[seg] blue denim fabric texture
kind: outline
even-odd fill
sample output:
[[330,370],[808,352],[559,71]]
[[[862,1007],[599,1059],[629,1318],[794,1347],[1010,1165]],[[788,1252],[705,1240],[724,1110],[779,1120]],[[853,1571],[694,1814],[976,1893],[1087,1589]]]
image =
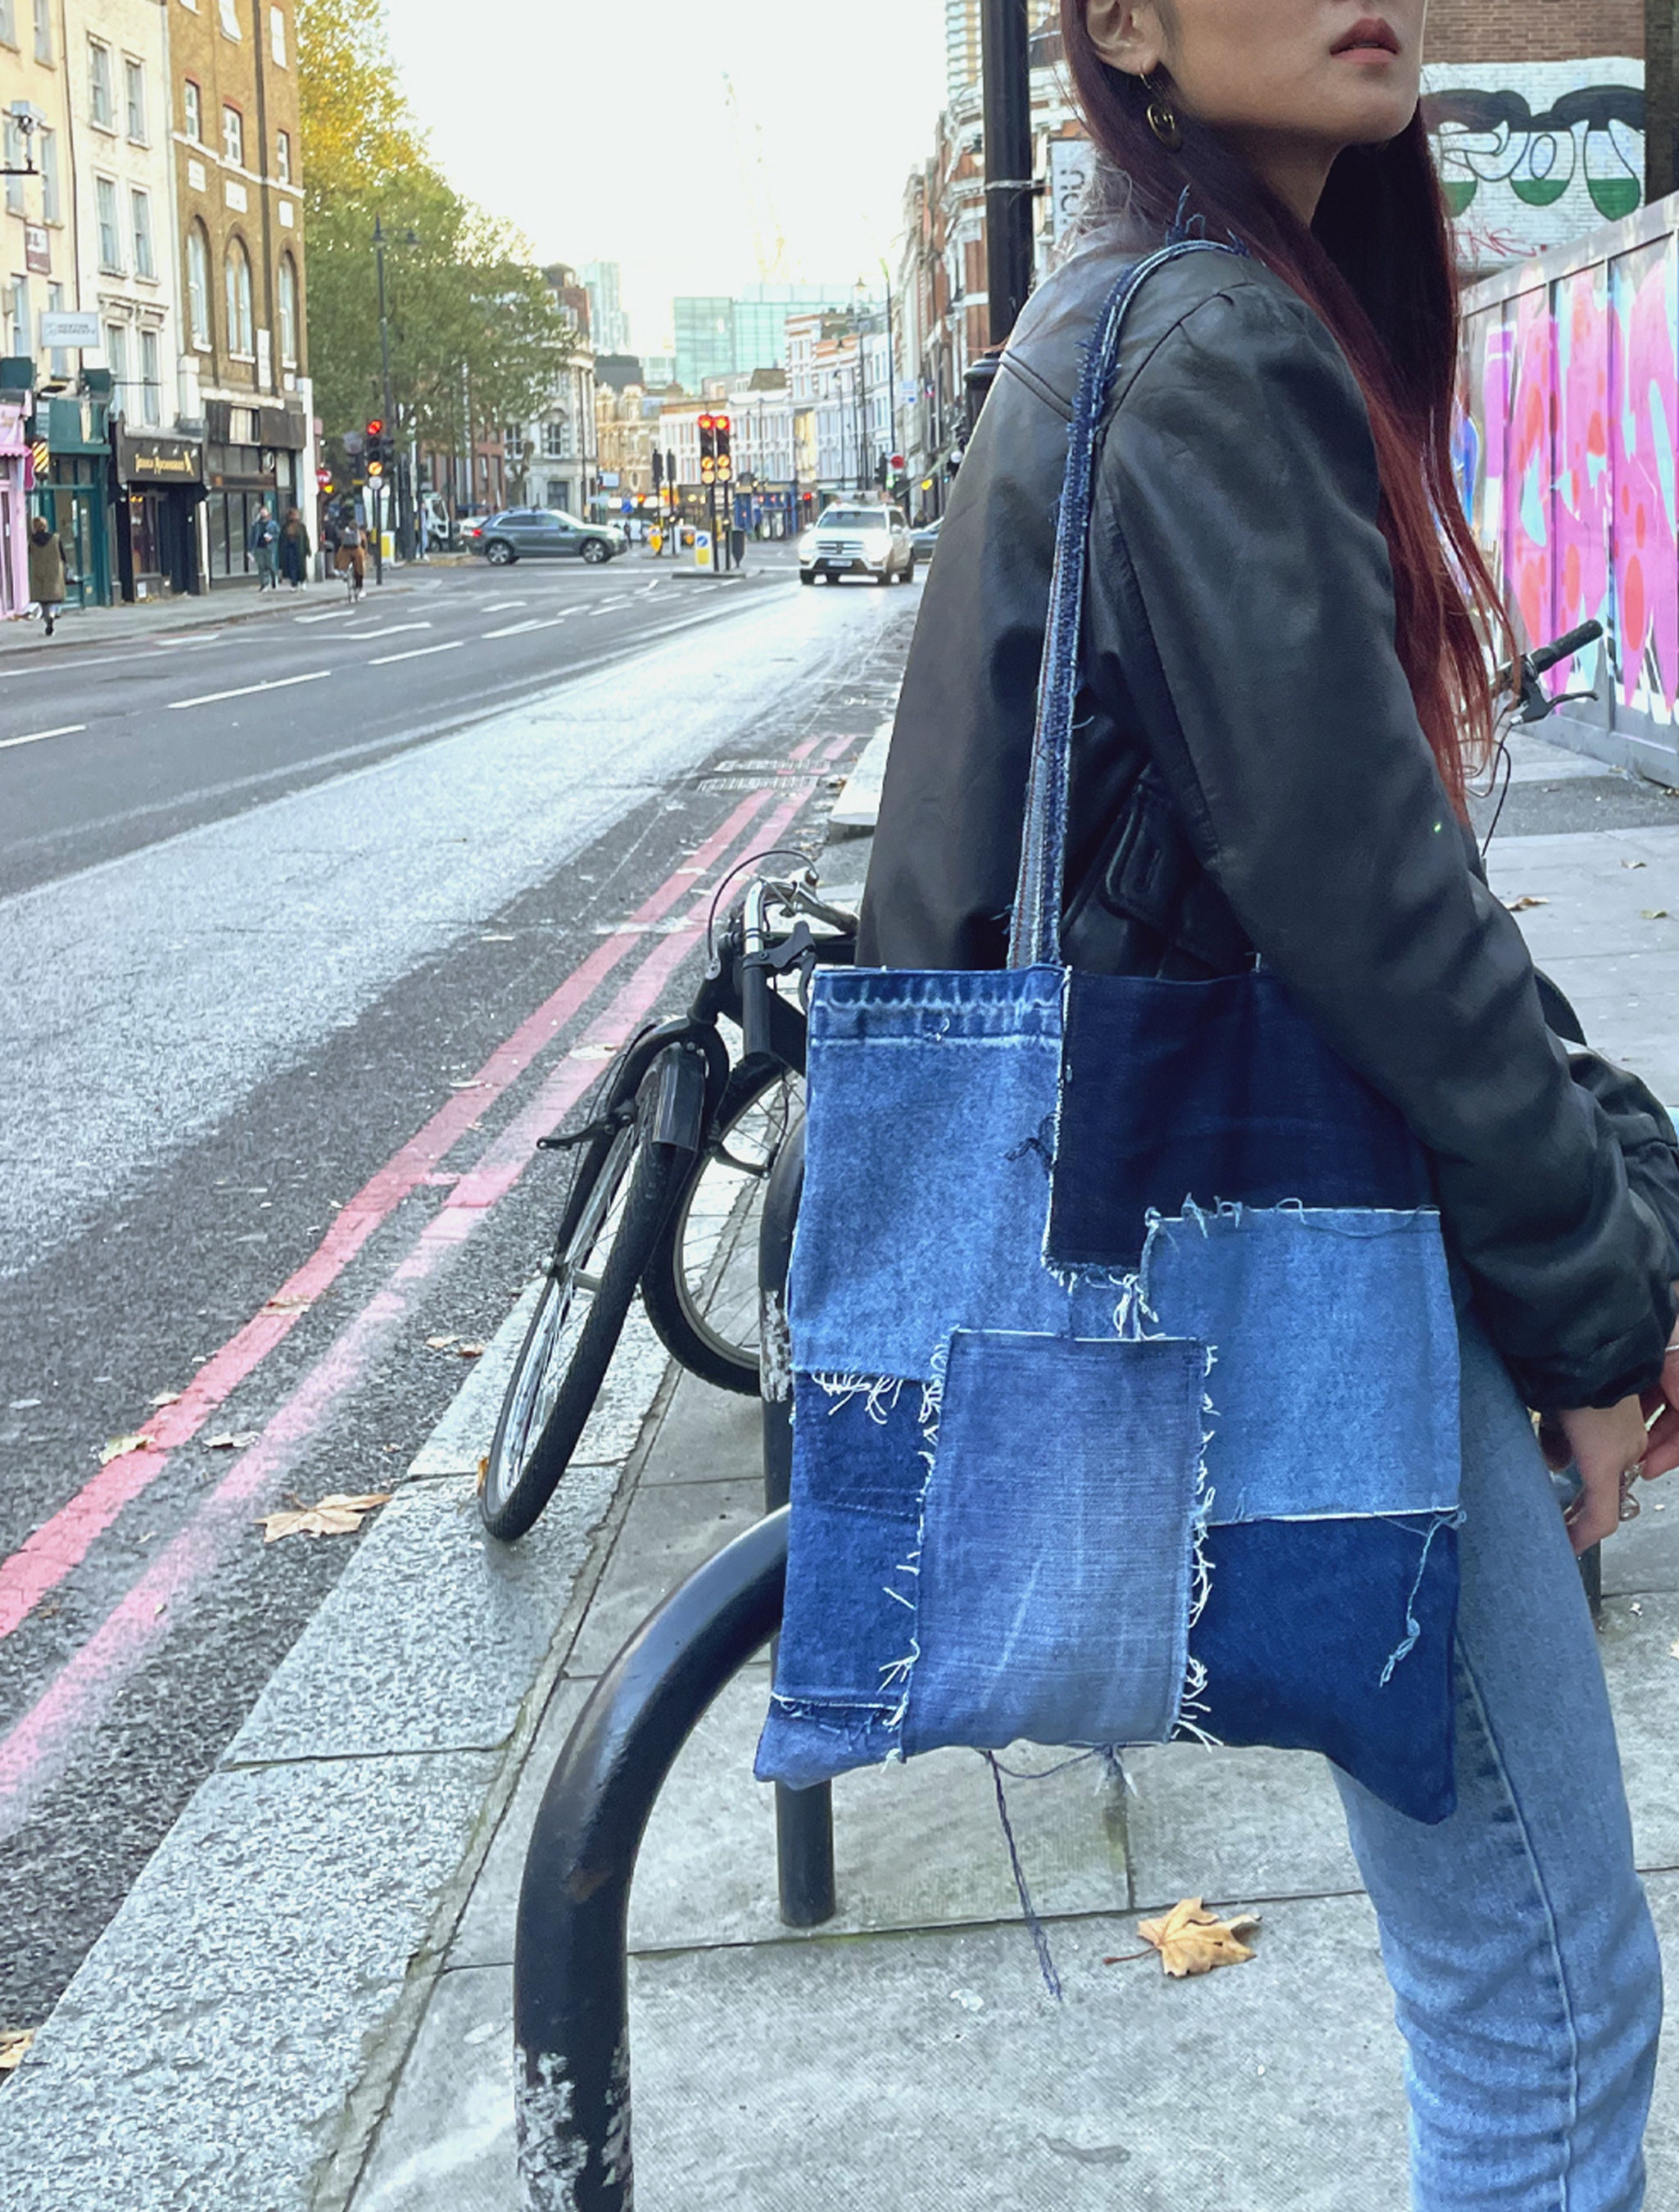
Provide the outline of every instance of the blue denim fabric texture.
[[1149,1213],[1178,1214],[1188,1196],[1205,1206],[1238,1199],[1252,1207],[1294,1202],[1317,1207],[1414,1210],[1434,1202],[1424,1156],[1396,1109],[1367,1085],[1322,1040],[1275,977],[1258,973],[1201,983],[1076,974],[1070,978],[1066,1023],[1067,1082],[1062,1110],[1048,1251],[1054,1264],[1112,1268],[1136,1266]]
[[1200,1345],[957,1332],[949,1348],[915,1587],[914,1662],[906,1668],[905,1753],[957,1742],[997,1750],[1021,1739],[1046,1745],[1104,1745],[1165,1739],[1175,1726],[1185,1679],[1205,1356]]
[[1456,1510],[1459,1488],[1458,1327],[1437,1215],[1246,1209],[1159,1222],[1149,1239],[1142,1288],[1152,1328],[1215,1345],[1218,1357],[1207,1388],[1214,1407],[1208,1455],[1214,1523],[1318,1515],[1409,1514]]

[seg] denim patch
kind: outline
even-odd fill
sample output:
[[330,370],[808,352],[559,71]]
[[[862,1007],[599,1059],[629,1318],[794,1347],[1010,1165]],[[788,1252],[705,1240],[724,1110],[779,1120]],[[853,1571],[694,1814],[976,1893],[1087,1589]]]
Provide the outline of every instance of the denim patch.
[[1214,1407],[1208,1462],[1214,1523],[1305,1516],[1455,1510],[1461,1481],[1458,1333],[1438,1215],[1282,1209],[1234,1210],[1160,1221],[1148,1244],[1142,1284],[1151,1328],[1210,1343],[1216,1358],[1207,1388]]
[[1426,1159],[1402,1116],[1329,1048],[1272,976],[1258,973],[1197,983],[1079,973],[1070,975],[1066,1022],[1065,1074],[1047,1251],[1055,1266],[1129,1269],[1140,1260],[1149,1212],[1179,1213],[1187,1195],[1209,1205],[1226,1199],[1265,1207],[1294,1200],[1312,1206],[1409,1211],[1434,1202]]
[[1058,970],[942,975],[831,972],[818,975],[810,1024],[806,1178],[789,1289],[795,1364],[802,1370],[924,1376],[933,1352],[955,1328],[983,1326],[1056,1334],[1068,1329],[1068,1292],[1040,1262],[1046,1221],[1059,1075],[1062,977]]
[[999,1748],[1019,1740],[1053,1746],[1161,1741],[1173,1729],[1184,1688],[1202,1428],[1205,1348],[1191,1343],[1060,1339],[988,1331],[955,1334],[949,1349],[932,1472],[923,1519],[913,1665],[908,1674],[903,1748],[911,1753],[952,1744]]
[[1190,1712],[1197,1731],[1222,1745],[1306,1748],[1323,1753],[1395,1810],[1433,1825],[1455,1809],[1452,1662],[1458,1587],[1458,1536],[1454,1516],[1246,1522],[1209,1529],[1204,1542],[1211,1572],[1208,1601],[1191,1635],[1191,1655],[1206,1677]]

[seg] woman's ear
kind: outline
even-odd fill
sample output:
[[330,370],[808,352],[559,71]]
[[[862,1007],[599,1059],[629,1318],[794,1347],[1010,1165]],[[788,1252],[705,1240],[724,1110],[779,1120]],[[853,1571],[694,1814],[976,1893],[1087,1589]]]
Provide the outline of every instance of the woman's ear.
[[1088,28],[1094,45],[1103,61],[1132,76],[1145,76],[1158,69],[1163,58],[1163,43],[1159,16],[1153,5],[1139,4],[1139,0],[1086,0]]

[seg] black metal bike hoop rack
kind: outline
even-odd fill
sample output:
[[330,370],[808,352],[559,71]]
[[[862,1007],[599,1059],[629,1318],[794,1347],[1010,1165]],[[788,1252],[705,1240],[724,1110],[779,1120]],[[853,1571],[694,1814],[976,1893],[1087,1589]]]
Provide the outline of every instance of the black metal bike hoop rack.
[[[524,2212],[628,2212],[633,2201],[627,1917],[635,1863],[654,1804],[683,1745],[713,1699],[773,1636],[782,1618],[791,1463],[791,1376],[785,1356],[785,1285],[803,1166],[803,1124],[789,1131],[767,1188],[759,1255],[765,1342],[764,1455],[767,1516],[702,1566],[642,1625],[599,1681],[571,1732],[541,1802],[525,1863],[517,1918],[513,1984],[518,2167]],[[777,1790],[778,1868],[782,1916],[791,1926],[815,1927],[835,1912],[831,1791]]]

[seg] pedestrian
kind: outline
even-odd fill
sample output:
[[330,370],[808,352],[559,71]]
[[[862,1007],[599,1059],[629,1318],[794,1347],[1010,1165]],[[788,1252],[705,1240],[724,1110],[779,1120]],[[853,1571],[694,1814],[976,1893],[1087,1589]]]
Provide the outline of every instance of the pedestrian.
[[66,570],[63,544],[45,518],[38,515],[30,522],[27,568],[29,596],[40,608],[46,635],[54,634],[56,617],[66,597]]
[[312,550],[308,532],[299,509],[294,506],[288,508],[280,532],[279,556],[281,570],[292,587],[295,589],[305,584],[308,563]]
[[249,530],[247,542],[249,550],[256,560],[259,591],[266,587],[277,590],[280,526],[265,501],[260,504]]
[[[1679,1464],[1679,1158],[1669,1120],[1636,1079],[1559,1041],[1573,1018],[1486,881],[1464,805],[1465,771],[1489,756],[1496,708],[1487,671],[1511,651],[1509,627],[1451,477],[1458,314],[1452,238],[1418,96],[1426,0],[1385,0],[1380,22],[1353,0],[1061,0],[1066,64],[1096,150],[1096,179],[1071,252],[1033,293],[1009,343],[955,483],[907,665],[858,945],[863,969],[968,970],[1006,966],[1069,426],[1091,338],[1123,273],[1171,241],[1185,250],[1144,276],[1124,317],[1095,465],[1082,631],[1057,640],[1082,676],[1072,736],[1060,951],[1071,969],[1193,985],[1264,970],[1421,1146],[1432,1171],[1457,1297],[1463,1445],[1455,1671],[1456,1811],[1427,1826],[1335,1771],[1407,2042],[1415,2212],[1637,2212],[1661,2011],[1659,1955],[1634,1856],[1615,1735],[1576,1555],[1611,1535],[1646,1477]],[[1349,1372],[1344,1398],[1318,1409],[1355,1461],[1388,1441],[1360,1432],[1361,1376]],[[1564,1517],[1529,1409],[1583,1485]],[[1288,1587],[1265,1593],[1279,1639],[1305,1632]]]

